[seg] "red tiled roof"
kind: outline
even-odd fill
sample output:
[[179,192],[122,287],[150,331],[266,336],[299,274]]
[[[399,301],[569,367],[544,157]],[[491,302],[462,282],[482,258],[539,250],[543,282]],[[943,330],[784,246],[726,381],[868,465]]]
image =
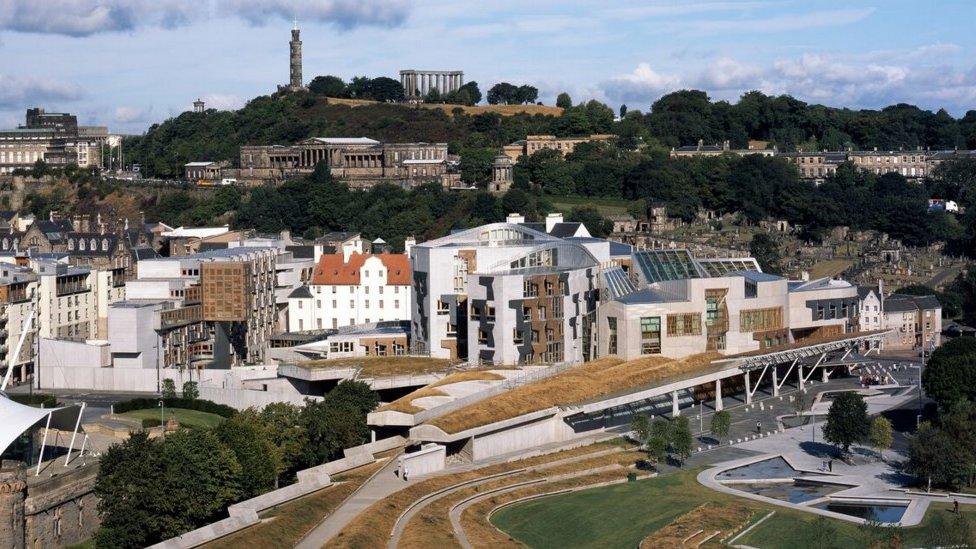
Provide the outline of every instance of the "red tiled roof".
[[311,284],[316,285],[359,285],[361,278],[361,270],[366,260],[374,256],[381,260],[386,270],[387,285],[411,285],[411,273],[409,259],[406,254],[365,254],[355,253],[351,254],[347,263],[343,263],[343,253],[322,255],[313,273]]

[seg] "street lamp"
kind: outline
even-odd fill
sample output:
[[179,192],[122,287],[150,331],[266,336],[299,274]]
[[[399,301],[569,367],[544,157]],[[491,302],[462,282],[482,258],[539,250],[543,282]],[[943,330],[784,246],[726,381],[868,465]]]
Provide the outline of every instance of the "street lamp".
[[163,400],[159,400],[158,404],[160,408],[161,420],[160,425],[163,436],[165,436],[164,410],[165,410],[164,402]]

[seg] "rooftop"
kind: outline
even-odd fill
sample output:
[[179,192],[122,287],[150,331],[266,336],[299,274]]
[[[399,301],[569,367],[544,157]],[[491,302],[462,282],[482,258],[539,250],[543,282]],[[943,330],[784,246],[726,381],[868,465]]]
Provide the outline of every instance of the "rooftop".
[[711,352],[678,359],[663,357],[647,357],[625,362],[616,357],[605,357],[571,368],[566,371],[538,381],[517,387],[509,391],[462,408],[430,421],[430,424],[448,433],[456,433],[554,407],[562,407],[581,403],[626,389],[639,387],[664,380],[671,376],[693,373],[708,368],[712,361],[720,356]]
[[404,375],[415,375],[445,372],[451,365],[451,361],[446,359],[435,359],[428,357],[402,356],[394,357],[357,357],[322,360],[314,360],[299,362],[294,365],[306,369],[325,369],[329,368],[342,369],[361,369],[360,374],[365,377],[386,377]]

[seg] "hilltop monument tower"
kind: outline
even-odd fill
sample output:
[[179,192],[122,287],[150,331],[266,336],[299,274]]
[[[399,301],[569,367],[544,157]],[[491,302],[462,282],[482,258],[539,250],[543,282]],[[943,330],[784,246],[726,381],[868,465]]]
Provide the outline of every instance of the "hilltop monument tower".
[[302,78],[302,43],[300,39],[300,31],[296,18],[291,34],[291,41],[289,42],[290,54],[290,76],[289,83],[286,89],[290,91],[299,91],[304,89]]

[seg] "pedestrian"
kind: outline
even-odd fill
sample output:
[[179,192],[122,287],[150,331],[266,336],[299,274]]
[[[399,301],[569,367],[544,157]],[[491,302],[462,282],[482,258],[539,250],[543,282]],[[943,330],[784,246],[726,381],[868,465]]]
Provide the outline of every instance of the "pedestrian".
[[832,472],[832,467],[833,459],[830,459],[828,462],[828,471],[831,472]]
[[395,475],[398,479],[399,477],[400,465],[399,464],[395,467],[394,472]]
[[404,467],[402,477],[404,481],[408,481],[408,471],[406,467]]
[[756,429],[757,433],[761,433],[761,421],[757,421],[756,425]]
[[959,513],[959,504],[958,500],[954,500],[953,505],[953,510],[956,515],[960,514]]

